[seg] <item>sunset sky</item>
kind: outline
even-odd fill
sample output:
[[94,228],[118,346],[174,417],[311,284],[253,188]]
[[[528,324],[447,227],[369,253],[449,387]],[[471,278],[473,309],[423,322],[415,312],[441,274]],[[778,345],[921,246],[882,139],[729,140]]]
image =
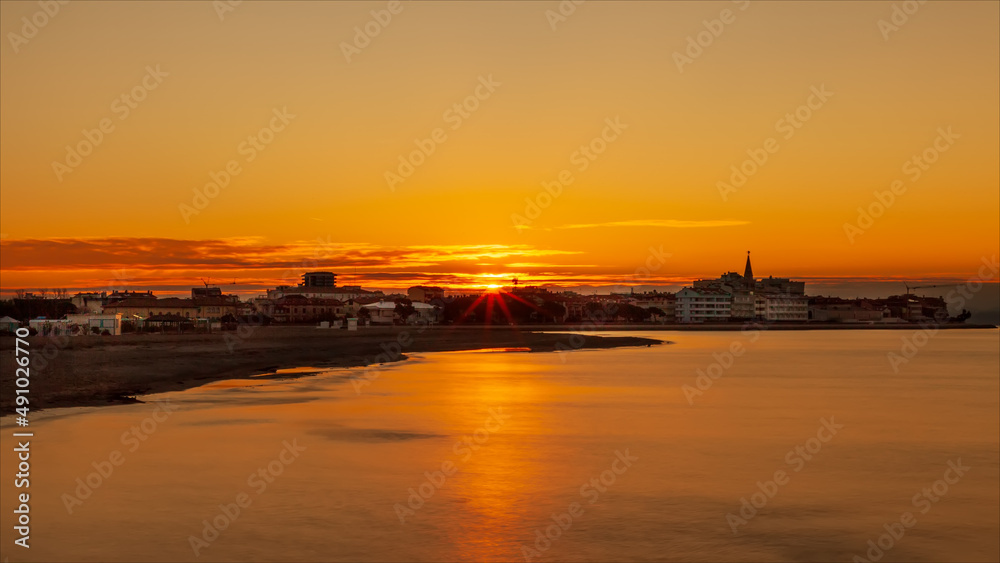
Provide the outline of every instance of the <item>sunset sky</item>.
[[[792,277],[830,286],[868,281],[962,279],[975,275],[982,259],[1000,254],[1000,43],[997,2],[927,2],[892,32],[878,22],[892,22],[892,2],[586,2],[558,20],[559,2],[479,2],[404,3],[390,15],[387,3],[245,2],[220,15],[210,2],[68,2],[34,34],[24,26],[41,8],[34,2],[0,3],[4,44],[0,51],[0,212],[2,292],[50,287],[184,290],[204,277],[246,294],[296,280],[303,270],[332,270],[343,284],[402,289],[417,282],[476,288],[518,277],[529,283],[580,286],[677,285],[742,267],[750,249],[756,274]],[[844,231],[896,181],[903,192],[861,233]],[[768,156],[736,191],[719,190],[751,151]],[[434,147],[400,183],[387,180],[419,145]],[[195,195],[229,166],[230,181],[201,208]],[[543,189],[563,172],[570,182],[553,198]],[[926,152],[936,160],[925,169],[907,161]],[[717,38],[709,28],[729,9]],[[67,148],[81,145],[87,155],[67,157]],[[548,203],[535,215],[526,198]],[[378,35],[355,39],[367,23]],[[604,150],[587,158],[580,145]],[[517,229],[513,214],[532,220]]]

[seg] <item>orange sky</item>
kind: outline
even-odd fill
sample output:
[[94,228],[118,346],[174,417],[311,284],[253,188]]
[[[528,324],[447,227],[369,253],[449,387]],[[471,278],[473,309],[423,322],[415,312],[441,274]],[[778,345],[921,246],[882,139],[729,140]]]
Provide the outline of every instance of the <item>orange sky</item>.
[[[16,288],[182,288],[206,276],[251,291],[296,278],[303,269],[329,269],[342,274],[342,282],[386,288],[421,282],[474,287],[517,275],[529,282],[568,285],[669,285],[742,267],[746,250],[753,250],[756,274],[830,280],[963,278],[974,275],[982,257],[997,256],[1000,227],[1000,45],[996,2],[927,2],[885,39],[878,20],[890,21],[894,4],[873,2],[587,2],[552,27],[545,11],[560,9],[557,2],[404,3],[385,25],[369,23],[388,3],[244,2],[220,17],[209,2],[70,2],[52,16],[38,16],[39,4],[3,2],[0,57],[0,285],[6,294]],[[844,228],[897,181],[893,204],[861,234]],[[720,188],[751,153],[768,157],[735,192]],[[728,22],[700,53],[686,50],[706,28],[726,10]],[[414,149],[433,147],[401,182],[386,179]],[[193,190],[228,174],[228,184],[200,210]],[[379,33],[345,58],[344,48],[366,24]],[[651,275],[635,275],[651,256],[650,247],[669,255]],[[87,145],[102,137],[89,154],[67,161],[67,146]],[[924,170],[907,161],[927,150],[936,161]],[[29,38],[22,17],[46,22]],[[549,204],[535,216],[524,198]],[[516,229],[515,213],[532,220]]]

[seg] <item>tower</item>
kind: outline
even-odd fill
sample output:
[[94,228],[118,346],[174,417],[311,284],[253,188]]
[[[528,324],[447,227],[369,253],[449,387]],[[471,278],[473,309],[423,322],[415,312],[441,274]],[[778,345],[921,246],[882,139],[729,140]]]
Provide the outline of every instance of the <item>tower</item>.
[[749,289],[753,289],[755,282],[752,269],[750,257],[750,251],[747,251],[747,256],[745,268],[743,276],[744,282]]

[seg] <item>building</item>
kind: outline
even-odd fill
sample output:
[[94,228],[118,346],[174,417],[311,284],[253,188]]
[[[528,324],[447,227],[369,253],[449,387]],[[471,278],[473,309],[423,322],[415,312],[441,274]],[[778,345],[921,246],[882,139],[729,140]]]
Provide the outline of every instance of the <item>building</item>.
[[143,292],[126,290],[120,291],[117,290],[107,295],[107,299],[105,303],[113,301],[118,301],[131,298],[156,298],[152,291],[147,291]]
[[379,302],[363,305],[362,308],[368,311],[371,324],[384,325],[390,325],[394,324],[395,318],[395,312],[396,304],[393,302],[379,301]]
[[654,313],[651,317],[652,322],[671,323],[676,322],[676,308],[677,300],[675,295],[671,293],[653,291],[644,293],[634,294],[630,295],[629,303],[635,306],[645,309],[657,309],[663,312],[662,315]]
[[102,313],[104,305],[108,298],[107,292],[81,292],[76,294],[71,298],[71,302],[76,308],[78,312]]
[[19,321],[13,318],[8,316],[4,316],[3,318],[0,318],[0,332],[15,332],[20,325]]
[[70,335],[70,324],[68,320],[64,319],[48,319],[44,317],[37,317],[39,318],[29,320],[29,328],[35,330],[38,335],[50,336]]
[[568,296],[561,302],[566,309],[567,315],[566,314],[567,320],[572,320],[577,321],[585,319],[587,317],[586,304],[591,301],[587,298],[572,296]]
[[[303,282],[295,286],[282,285],[275,288],[267,290],[266,295],[257,297],[254,302],[262,302],[266,300],[276,300],[289,295],[299,295],[311,298],[337,299],[341,301],[346,301],[364,295],[382,295],[381,292],[373,292],[364,290],[357,286],[345,286],[337,287],[335,283],[336,275],[329,272],[312,272],[303,274]],[[258,308],[266,307],[268,305],[262,305]]]
[[765,293],[774,293],[792,295],[804,295],[804,288],[805,282],[793,281],[787,278],[778,278],[768,277],[755,281],[757,291]]
[[429,303],[432,299],[438,299],[443,300],[445,296],[445,291],[443,288],[434,286],[415,286],[408,289],[407,296],[411,302]]
[[[106,331],[113,336],[120,336],[122,333],[122,316],[119,312],[112,314],[71,314],[66,316],[66,320],[69,321],[71,334],[102,334]],[[78,326],[78,330],[73,329]]]
[[822,322],[880,322],[890,317],[890,311],[888,307],[880,306],[876,301],[864,299],[849,300],[832,297],[814,297],[809,299],[808,312],[809,321]]
[[407,324],[434,324],[439,322],[440,309],[436,306],[420,302],[412,302],[415,312],[405,319]]
[[240,311],[241,305],[238,296],[232,295],[224,295],[220,294],[190,299],[198,311],[197,318],[205,318],[216,320],[228,315],[237,315]]
[[732,294],[731,317],[735,320],[751,320],[760,317],[766,303],[763,297],[756,294],[752,291],[742,290],[736,290]]
[[679,322],[690,323],[729,321],[731,315],[732,294],[721,289],[709,288],[692,288],[688,287],[676,293],[676,317]]
[[773,294],[765,296],[765,304],[764,319],[767,321],[789,321],[804,322],[808,320],[808,299],[802,295]]
[[296,323],[326,321],[332,321],[339,317],[354,313],[345,303],[337,299],[315,298],[306,297],[302,295],[289,295],[273,302],[273,308],[263,313],[273,318],[274,322],[281,323]]
[[222,295],[222,289],[218,287],[204,286],[206,287],[195,287],[191,289],[191,298],[194,299],[204,298],[221,297]]
[[132,320],[143,319],[157,315],[175,315],[186,318],[199,318],[201,310],[192,299],[174,298],[168,298],[158,299],[154,297],[131,297],[108,303],[104,308],[104,314],[121,314],[123,320]]
[[336,287],[336,275],[331,272],[310,272],[302,274],[303,282],[299,285],[306,288],[332,288]]

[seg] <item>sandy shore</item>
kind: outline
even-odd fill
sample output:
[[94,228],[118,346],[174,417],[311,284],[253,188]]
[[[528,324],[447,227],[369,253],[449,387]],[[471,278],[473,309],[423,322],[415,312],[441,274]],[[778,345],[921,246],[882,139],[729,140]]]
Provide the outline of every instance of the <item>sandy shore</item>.
[[[378,362],[403,360],[406,353],[463,350],[486,348],[528,348],[532,353],[579,348],[604,348],[661,344],[660,340],[631,337],[603,337],[587,335],[571,340],[567,334],[546,334],[507,327],[465,328],[429,327],[421,332],[412,327],[374,328],[352,332],[301,327],[245,327],[244,331],[218,334],[91,336],[56,339],[30,337],[31,372],[29,397],[31,410],[60,407],[109,405],[135,401],[134,396],[190,388],[215,380],[250,376],[292,367],[356,367]],[[11,414],[14,408],[16,367],[13,338],[5,338],[0,341],[0,397],[0,414]]]
[[[168,334],[125,335],[120,337],[87,336],[57,339],[30,337],[31,372],[29,397],[31,409],[79,406],[94,406],[134,402],[137,395],[193,388],[213,380],[247,377],[295,367],[352,367],[405,359],[407,353],[497,348],[528,348],[532,353],[578,348],[605,348],[659,344],[662,340],[623,336],[597,336],[588,334],[571,340],[567,334],[548,334],[534,331],[581,331],[581,325],[516,327],[498,326],[426,327],[422,332],[412,327],[369,328],[353,332],[302,327],[246,327],[234,333],[174,335]],[[16,362],[13,338],[2,338],[0,348],[0,414],[11,414],[15,405]],[[584,327],[590,332],[707,330],[712,331],[743,330],[745,323],[724,323],[707,325],[603,325]],[[768,330],[920,330],[919,325],[809,324],[768,325]],[[996,328],[991,325],[942,325],[940,328]]]

